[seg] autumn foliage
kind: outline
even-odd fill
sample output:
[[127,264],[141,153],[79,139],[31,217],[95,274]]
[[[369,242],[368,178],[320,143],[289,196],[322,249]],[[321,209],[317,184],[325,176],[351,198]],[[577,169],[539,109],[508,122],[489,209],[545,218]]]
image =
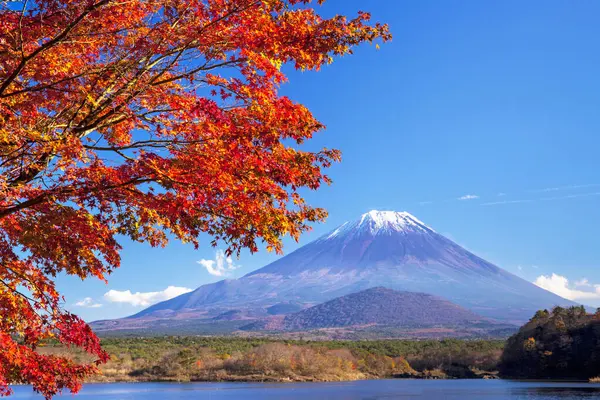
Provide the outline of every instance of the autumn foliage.
[[203,232],[227,244],[229,253],[245,248],[255,251],[261,241],[271,250],[280,251],[282,236],[298,237],[313,222],[323,220],[325,211],[306,204],[298,192],[301,188],[316,189],[329,180],[322,170],[341,157],[336,150],[303,151],[299,145],[323,128],[305,107],[277,93],[285,79],[284,69],[317,70],[337,56],[349,54],[358,43],[390,39],[386,25],[369,25],[369,15],[361,12],[354,20],[341,16],[323,19],[307,0],[36,0],[0,3],[0,394],[9,394],[8,382],[27,382],[48,398],[66,388],[77,391],[83,378],[96,370],[94,365],[78,365],[68,359],[35,351],[48,338],[86,350],[100,363],[108,357],[85,322],[62,309],[63,300],[55,288],[54,279],[59,273],[103,279],[120,265],[118,237],[163,247],[170,237],[199,246],[198,237]]
[[502,355],[500,370],[506,377],[525,379],[551,379],[584,380],[593,379],[600,375],[600,310],[593,314],[587,314],[585,306],[572,306],[568,308],[557,306],[550,310],[540,310],[515,334],[509,338]]

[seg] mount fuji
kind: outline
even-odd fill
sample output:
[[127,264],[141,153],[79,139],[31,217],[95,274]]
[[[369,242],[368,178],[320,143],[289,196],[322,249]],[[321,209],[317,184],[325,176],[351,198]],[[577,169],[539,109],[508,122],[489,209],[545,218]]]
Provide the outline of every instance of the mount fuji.
[[482,259],[441,235],[409,213],[374,210],[362,215],[358,220],[345,223],[329,233],[264,267],[235,280],[226,280],[202,286],[194,291],[154,305],[126,319],[111,321],[99,321],[93,324],[96,330],[122,329],[131,326],[143,327],[147,320],[173,321],[214,319],[225,314],[228,318],[250,320],[270,315],[272,309],[297,310],[325,302],[335,298],[377,287],[383,287],[394,290],[426,293],[446,299],[484,317],[504,322],[519,323],[526,321],[539,309],[560,305],[567,306],[573,303],[516,276]]

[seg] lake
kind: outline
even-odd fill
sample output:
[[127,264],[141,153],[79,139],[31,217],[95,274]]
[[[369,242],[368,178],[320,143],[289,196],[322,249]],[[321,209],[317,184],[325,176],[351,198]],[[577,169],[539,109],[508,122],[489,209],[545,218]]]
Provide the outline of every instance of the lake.
[[[90,400],[145,400],[206,399],[210,400],[231,399],[253,400],[257,399],[276,400],[323,400],[330,399],[355,400],[425,399],[423,400],[446,399],[466,400],[473,399],[497,400],[502,399],[562,400],[596,398],[600,397],[600,384],[541,382],[528,382],[497,380],[374,380],[337,383],[262,384],[256,383],[191,383],[187,384],[167,383],[87,384],[75,399]],[[8,399],[41,399],[40,395],[34,395],[29,387],[21,386],[15,388],[15,395]],[[72,395],[68,394],[62,397],[73,399]]]

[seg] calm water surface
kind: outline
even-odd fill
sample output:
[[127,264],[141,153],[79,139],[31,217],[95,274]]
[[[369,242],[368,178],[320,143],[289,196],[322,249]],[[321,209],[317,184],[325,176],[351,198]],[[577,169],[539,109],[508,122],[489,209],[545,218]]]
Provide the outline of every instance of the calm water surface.
[[[208,399],[212,400],[229,399],[255,400],[259,399],[274,400],[324,400],[328,399],[357,400],[422,399],[426,400],[443,399],[469,400],[474,399],[494,400],[507,399],[563,400],[600,398],[600,384],[574,383],[522,382],[495,380],[488,381],[484,380],[379,380],[342,383],[263,384],[229,383],[201,383],[179,384],[154,383],[110,384],[88,384],[74,399],[91,400],[143,400]],[[16,387],[14,399],[41,399],[27,387]],[[71,394],[61,397],[73,399]]]

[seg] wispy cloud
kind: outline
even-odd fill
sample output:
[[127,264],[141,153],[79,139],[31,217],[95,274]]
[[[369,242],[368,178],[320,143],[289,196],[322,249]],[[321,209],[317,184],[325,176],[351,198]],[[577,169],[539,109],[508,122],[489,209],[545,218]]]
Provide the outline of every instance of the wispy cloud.
[[220,250],[217,250],[214,260],[203,259],[197,262],[201,265],[206,269],[208,273],[214,276],[222,277],[227,276],[232,272],[241,267],[234,264],[232,257],[226,257],[224,251]]
[[539,267],[535,265],[527,265],[525,266],[521,265],[517,265],[517,267],[516,267],[518,271],[528,271],[532,269],[536,270],[540,268]]
[[[472,194],[466,194],[457,198],[452,198],[444,200],[428,201],[422,201],[417,204],[421,206],[442,203],[449,203],[459,201],[481,200],[486,202],[476,202],[476,204],[483,206],[491,206],[530,203],[544,201],[563,200],[589,197],[600,196],[600,191],[588,193],[581,193],[581,191],[570,194],[562,194],[557,192],[555,196],[551,196],[553,192],[568,191],[574,191],[581,189],[600,187],[600,184],[584,184],[580,185],[573,185],[550,187],[542,189],[528,190],[520,193],[520,199],[508,200],[502,199],[509,195],[505,192],[498,192],[495,196],[491,194],[482,198],[480,195]],[[511,193],[511,198],[515,197],[519,194]],[[533,193],[539,194],[536,197]]]
[[588,279],[584,278],[580,280],[575,282],[574,285],[577,287],[591,287],[593,286],[589,281]]
[[98,308],[102,307],[102,304],[98,303],[97,303],[90,297],[85,297],[85,298],[75,303],[75,306],[79,307],[90,308]]
[[[600,284],[591,285],[586,279],[571,284],[568,278],[564,276],[553,273],[547,276],[543,275],[540,276],[533,282],[538,286],[569,300],[578,301],[600,300]],[[589,287],[591,290],[582,290],[581,287]],[[582,281],[586,284],[581,285]]]
[[504,201],[497,201],[481,203],[482,206],[486,206],[505,205],[509,204],[530,203],[541,201],[551,201],[572,199],[590,197],[600,196],[600,192],[594,192],[592,193],[584,193],[567,195],[550,197],[544,197],[533,199],[508,200]]
[[110,290],[103,296],[105,300],[114,303],[122,303],[129,304],[133,306],[147,306],[176,297],[185,293],[191,292],[193,290],[185,287],[168,286],[165,290],[153,292],[137,292],[133,293],[129,290],[120,291],[116,290]]
[[498,201],[482,203],[481,205],[484,206],[506,205],[509,204],[529,203],[534,202],[534,200],[527,200],[523,199],[525,200],[514,200]]
[[532,193],[536,193],[553,192],[567,190],[574,190],[579,189],[596,187],[600,187],[600,184],[585,184],[581,185],[570,185],[564,186],[550,187],[542,189],[533,190],[529,191]]
[[568,195],[551,197],[542,198],[539,200],[544,201],[561,200],[566,199],[570,199],[586,197],[600,196],[600,192],[593,192],[591,193],[584,193]]

